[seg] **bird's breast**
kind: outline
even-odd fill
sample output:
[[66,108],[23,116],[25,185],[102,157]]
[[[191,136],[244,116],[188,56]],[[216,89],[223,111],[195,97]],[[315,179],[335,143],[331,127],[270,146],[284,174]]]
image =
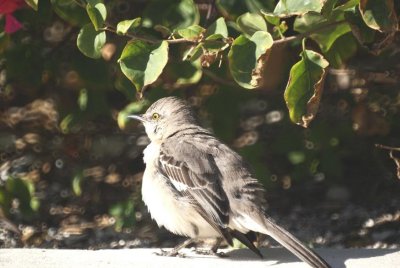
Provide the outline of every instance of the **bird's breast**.
[[144,149],[143,154],[144,154],[143,158],[144,162],[147,166],[149,164],[153,164],[155,165],[157,163],[160,152],[160,145],[156,143],[152,142]]
[[194,208],[190,202],[175,189],[164,175],[159,171],[158,162],[160,146],[151,142],[144,151],[144,160],[146,167],[143,177],[142,186],[142,198],[148,209],[152,218],[156,221],[159,226],[163,226],[170,231],[176,234],[192,237],[218,237],[219,235],[198,213]]

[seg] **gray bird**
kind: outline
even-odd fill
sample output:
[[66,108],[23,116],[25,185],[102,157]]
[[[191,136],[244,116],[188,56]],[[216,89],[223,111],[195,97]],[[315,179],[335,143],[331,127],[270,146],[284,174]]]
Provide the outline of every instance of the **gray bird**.
[[266,234],[273,238],[302,260],[313,267],[324,268],[330,267],[321,257],[301,243],[298,239],[274,222],[266,213],[265,190],[250,171],[248,166],[239,154],[235,152],[200,125],[192,108],[184,101],[175,97],[165,97],[153,103],[143,115],[130,115],[129,117],[142,121],[147,134],[151,141],[144,151],[144,160],[146,167],[143,177],[142,190],[142,197],[149,210],[152,218],[161,226],[176,234],[190,238],[165,254],[169,256],[174,256],[178,254],[179,250],[194,242],[210,238],[217,240],[211,251],[215,253],[223,239],[232,246],[232,239],[236,238],[262,258],[261,252],[252,244],[248,234],[254,232]]

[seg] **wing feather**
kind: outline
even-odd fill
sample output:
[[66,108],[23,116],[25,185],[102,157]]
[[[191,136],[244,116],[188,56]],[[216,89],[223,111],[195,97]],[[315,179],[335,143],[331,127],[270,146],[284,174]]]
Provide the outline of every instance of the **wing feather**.
[[[220,229],[225,228],[229,221],[228,200],[220,184],[220,174],[211,155],[208,155],[196,150],[196,147],[186,143],[180,143],[179,155],[170,153],[170,151],[164,146],[161,147],[160,158],[159,157],[160,168],[176,189],[183,195],[188,197],[198,212],[204,218],[216,228]],[[189,156],[192,161],[187,161]],[[185,146],[188,148],[181,148]],[[185,155],[186,153],[191,155]],[[197,159],[193,158],[197,156]],[[194,166],[192,163],[196,163]],[[193,169],[196,169],[196,173]]]

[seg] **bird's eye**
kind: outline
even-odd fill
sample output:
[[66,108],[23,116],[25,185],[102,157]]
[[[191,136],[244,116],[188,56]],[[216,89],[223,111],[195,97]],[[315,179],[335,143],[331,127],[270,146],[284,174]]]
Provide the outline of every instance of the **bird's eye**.
[[160,114],[156,113],[153,113],[152,116],[152,120],[158,120],[160,118]]

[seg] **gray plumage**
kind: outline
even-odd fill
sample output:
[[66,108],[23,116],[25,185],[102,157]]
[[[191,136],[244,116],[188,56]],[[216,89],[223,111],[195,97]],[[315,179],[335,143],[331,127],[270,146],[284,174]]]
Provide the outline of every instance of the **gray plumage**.
[[323,259],[288,232],[274,222],[266,213],[266,202],[264,189],[251,172],[247,165],[239,155],[217,139],[207,130],[201,127],[191,107],[184,101],[175,97],[163,98],[152,104],[142,116],[134,115],[129,117],[142,121],[151,142],[144,151],[144,160],[146,167],[143,178],[142,191],[142,197],[148,208],[153,219],[157,222],[159,226],[163,226],[171,232],[189,237],[188,241],[172,250],[168,255],[176,255],[181,248],[191,242],[207,238],[215,238],[217,242],[213,249],[215,253],[222,238],[232,245],[232,238],[237,238],[258,255],[262,255],[247,236],[248,232],[257,232],[269,235],[301,259],[313,267],[324,268],[330,267]]

